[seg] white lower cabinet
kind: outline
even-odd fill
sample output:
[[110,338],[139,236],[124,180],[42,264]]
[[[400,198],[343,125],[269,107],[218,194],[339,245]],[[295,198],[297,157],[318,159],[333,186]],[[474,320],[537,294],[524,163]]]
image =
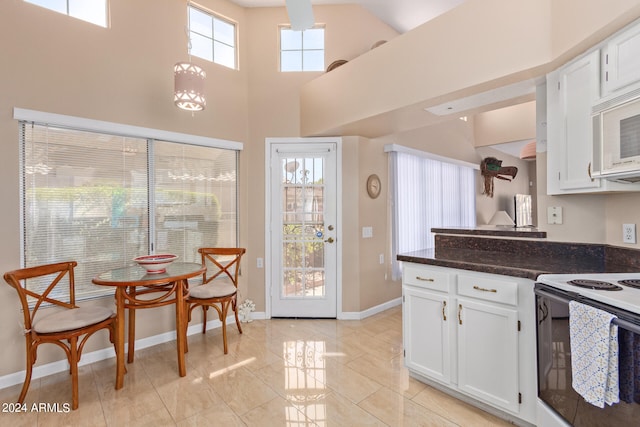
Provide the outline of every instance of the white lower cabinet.
[[451,380],[451,372],[450,329],[453,323],[449,312],[450,302],[447,294],[434,292],[413,288],[404,289],[403,324],[405,340],[411,342],[411,346],[405,346],[405,363],[407,367],[414,369],[445,384],[449,384]]
[[459,389],[499,407],[515,412],[519,412],[518,393],[518,351],[517,310],[498,307],[491,303],[479,302],[465,298],[458,298],[458,305],[458,385]]
[[535,327],[535,307],[533,293],[533,281],[497,275],[405,262],[403,276],[403,335],[406,367],[419,379],[425,379],[452,391],[454,395],[470,396],[470,403],[481,402],[481,406],[495,408],[512,420],[535,423],[536,382]]

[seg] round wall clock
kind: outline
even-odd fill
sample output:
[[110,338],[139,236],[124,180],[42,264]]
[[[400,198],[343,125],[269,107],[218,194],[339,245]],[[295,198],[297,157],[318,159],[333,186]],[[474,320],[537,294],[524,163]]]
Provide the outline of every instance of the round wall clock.
[[371,174],[367,179],[366,186],[367,192],[370,197],[374,199],[378,197],[380,193],[381,189],[381,183],[380,178],[375,174]]

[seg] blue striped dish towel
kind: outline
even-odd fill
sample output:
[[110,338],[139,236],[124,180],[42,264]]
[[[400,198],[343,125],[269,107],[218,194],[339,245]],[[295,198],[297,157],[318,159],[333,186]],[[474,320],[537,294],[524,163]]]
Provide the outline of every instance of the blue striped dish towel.
[[569,315],[572,373],[572,386],[586,401],[598,407],[603,408],[605,403],[609,405],[619,402],[618,357],[618,327],[611,322],[616,316],[599,309],[570,300],[569,307]]

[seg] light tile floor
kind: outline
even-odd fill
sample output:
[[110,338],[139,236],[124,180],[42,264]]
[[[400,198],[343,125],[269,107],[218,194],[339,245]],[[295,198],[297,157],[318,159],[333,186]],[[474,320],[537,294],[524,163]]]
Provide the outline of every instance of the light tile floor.
[[[397,307],[360,321],[274,319],[243,324],[244,333],[240,335],[233,324],[228,329],[229,353],[224,356],[220,329],[190,336],[186,378],[178,377],[174,341],[136,352],[136,361],[128,366],[123,389],[114,391],[115,365],[113,358],[80,368],[80,408],[67,413],[35,412],[16,414],[0,413],[0,426],[21,426],[275,426],[506,426],[510,424],[434,389],[410,377],[403,366],[401,322],[401,308]],[[33,403],[65,403],[70,401],[70,379],[65,372],[33,381],[26,402],[29,409]],[[19,395],[20,385],[0,390],[0,402],[11,402]]]

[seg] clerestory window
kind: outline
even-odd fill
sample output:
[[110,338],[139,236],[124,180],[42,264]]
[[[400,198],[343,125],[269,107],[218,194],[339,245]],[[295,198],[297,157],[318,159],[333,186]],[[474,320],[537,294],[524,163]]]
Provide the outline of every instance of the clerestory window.
[[189,5],[188,10],[189,39],[190,43],[190,54],[198,57],[233,69],[237,69],[236,50],[236,24],[228,20],[195,6]]
[[24,0],[25,2],[46,8],[53,11],[57,12],[104,27],[108,26],[108,0]]
[[318,71],[324,71],[325,65],[324,42],[324,27],[319,26],[303,31],[295,31],[286,25],[280,28],[280,71],[285,72]]

